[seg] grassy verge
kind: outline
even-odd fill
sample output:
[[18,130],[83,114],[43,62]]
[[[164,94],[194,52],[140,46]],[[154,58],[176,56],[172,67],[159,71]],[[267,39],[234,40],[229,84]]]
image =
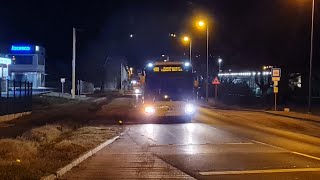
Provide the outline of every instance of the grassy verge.
[[77,129],[73,129],[69,127],[65,127],[58,125],[44,125],[46,126],[38,127],[26,132],[21,136],[14,139],[0,139],[0,179],[37,179],[55,172],[60,168],[66,165],[82,154],[95,147],[108,139],[120,134],[122,132],[122,128],[118,126],[100,127],[95,127],[85,126]]
[[98,115],[97,111],[92,111],[92,106],[101,106],[107,103],[108,99],[103,99],[99,104],[85,101],[68,100],[56,97],[35,96],[33,100],[34,107],[31,115],[8,122],[12,125],[5,128],[0,128],[0,179],[36,179],[54,173],[60,168],[68,164],[81,155],[105,141],[120,134],[123,130],[122,126],[117,126],[113,120],[113,116],[108,109],[102,115]]

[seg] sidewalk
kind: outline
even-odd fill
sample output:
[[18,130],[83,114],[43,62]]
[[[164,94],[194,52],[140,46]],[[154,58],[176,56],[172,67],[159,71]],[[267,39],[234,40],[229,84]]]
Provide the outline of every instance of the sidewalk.
[[226,105],[220,106],[216,106],[211,102],[208,103],[204,102],[198,102],[198,105],[205,107],[217,109],[226,110],[244,111],[257,112],[262,112],[273,115],[278,116],[296,119],[301,120],[309,121],[313,122],[320,123],[320,116],[312,114],[303,113],[299,112],[295,112],[291,111],[290,112],[280,111],[268,111],[255,109],[241,108],[237,106],[237,107],[228,106]]
[[320,116],[315,115],[311,114],[302,113],[294,112],[277,111],[265,111],[266,113],[275,115],[279,116],[292,118],[301,120],[305,120],[309,121],[318,122],[320,123]]
[[[49,93],[43,94],[44,96],[59,97],[67,99],[73,99],[71,94],[65,93],[61,94],[63,93],[51,92]],[[80,100],[83,101],[91,99],[91,97],[86,97],[85,95],[81,95],[81,96],[76,95],[75,98],[76,100]]]
[[126,133],[117,140],[110,145],[106,147],[101,150],[94,156],[86,160],[61,177],[60,179],[77,180],[102,179],[194,179],[180,170],[168,164],[156,156],[151,152],[145,149],[139,145],[135,143],[128,133]]

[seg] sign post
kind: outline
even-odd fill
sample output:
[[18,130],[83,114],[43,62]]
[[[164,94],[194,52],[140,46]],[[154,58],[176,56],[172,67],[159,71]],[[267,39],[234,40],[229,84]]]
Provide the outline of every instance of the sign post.
[[60,80],[62,85],[61,88],[62,86],[61,91],[62,95],[64,92],[64,85],[66,78],[60,78]]
[[215,85],[215,98],[217,98],[218,94],[218,85],[220,85],[221,84],[218,78],[216,76],[212,82],[213,85]]
[[274,83],[274,104],[275,102],[274,107],[275,109],[273,110],[277,111],[277,95],[279,90],[278,87],[278,82],[280,81],[281,75],[281,69],[279,68],[273,68],[272,71],[272,80]]

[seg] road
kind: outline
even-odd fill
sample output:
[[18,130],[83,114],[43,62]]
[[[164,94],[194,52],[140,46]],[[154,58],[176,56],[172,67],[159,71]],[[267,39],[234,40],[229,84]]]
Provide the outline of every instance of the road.
[[247,179],[320,179],[320,141],[316,134],[319,129],[318,124],[314,122],[304,122],[267,115],[244,112],[224,111],[204,108],[200,108],[199,113],[194,119],[192,123],[168,124],[134,124],[126,125],[127,130],[119,139],[63,176],[62,179],[163,179],[170,178],[181,179]]

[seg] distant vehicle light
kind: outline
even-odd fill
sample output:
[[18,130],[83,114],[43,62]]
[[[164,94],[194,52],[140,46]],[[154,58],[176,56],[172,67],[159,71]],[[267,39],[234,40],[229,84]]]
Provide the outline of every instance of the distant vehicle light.
[[155,110],[153,106],[146,106],[145,109],[144,109],[147,114],[152,114],[156,111]]
[[185,112],[190,115],[191,114],[195,113],[195,108],[193,104],[187,104],[185,107]]
[[135,94],[140,94],[141,93],[140,89],[136,89],[134,90]]
[[135,85],[136,83],[137,85],[137,81],[136,80],[132,80],[131,83]]
[[167,99],[168,99],[168,95],[164,95],[164,98]]
[[153,63],[149,63],[148,62],[147,67],[152,68],[153,67]]
[[190,62],[186,62],[185,61],[184,66],[189,67],[191,65]]

